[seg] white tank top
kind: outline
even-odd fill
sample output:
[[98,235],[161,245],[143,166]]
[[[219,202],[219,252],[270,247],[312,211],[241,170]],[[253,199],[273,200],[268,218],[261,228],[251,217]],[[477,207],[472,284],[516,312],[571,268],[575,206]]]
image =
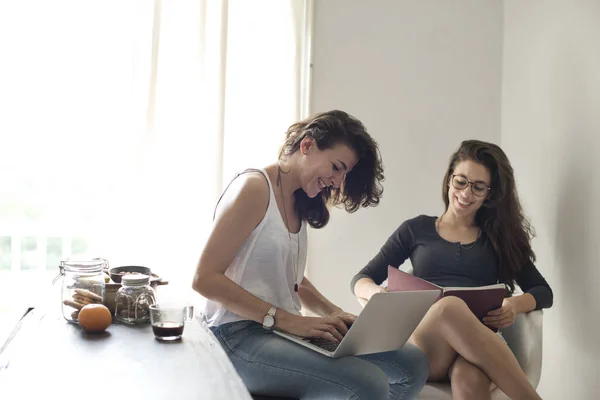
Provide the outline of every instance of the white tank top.
[[[291,313],[300,315],[301,304],[298,294],[294,289],[295,284],[300,282],[304,275],[307,251],[307,236],[306,221],[302,221],[299,232],[289,234],[277,205],[272,185],[265,169],[247,171],[261,172],[268,182],[270,195],[268,207],[263,218],[244,243],[227,269],[225,275],[249,292],[263,300]],[[204,312],[210,326],[218,326],[226,323],[248,319],[229,311],[220,303],[208,300],[205,306]],[[234,193],[222,198],[222,202],[230,201],[236,197]],[[294,273],[294,261],[298,257],[297,277]]]

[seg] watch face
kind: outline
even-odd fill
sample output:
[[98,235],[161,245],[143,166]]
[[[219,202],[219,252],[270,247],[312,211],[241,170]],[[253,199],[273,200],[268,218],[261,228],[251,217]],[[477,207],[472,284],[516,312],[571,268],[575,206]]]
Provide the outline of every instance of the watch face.
[[273,316],[269,315],[266,315],[263,320],[263,324],[265,327],[270,328],[274,326],[274,321],[275,323]]

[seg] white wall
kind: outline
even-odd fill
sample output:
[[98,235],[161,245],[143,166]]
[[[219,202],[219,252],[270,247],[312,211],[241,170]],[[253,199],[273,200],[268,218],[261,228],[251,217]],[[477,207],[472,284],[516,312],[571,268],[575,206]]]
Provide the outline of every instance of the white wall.
[[600,1],[528,1],[506,0],[505,7],[502,118],[502,145],[513,162],[522,199],[537,231],[534,247],[538,257],[538,266],[554,289],[555,305],[544,314],[544,362],[539,392],[544,399],[597,399],[600,395],[600,341],[597,334],[600,329],[600,232],[599,223],[600,183],[600,76]]
[[352,276],[372,258],[391,233],[406,219],[422,214],[438,215],[443,208],[441,196],[441,182],[450,155],[463,139],[474,138],[500,143],[500,120],[502,49],[502,3],[495,1],[464,0],[460,2],[377,0],[366,1],[328,0],[315,2],[314,68],[311,111],[316,112],[336,108],[345,110],[362,120],[380,145],[385,166],[384,196],[379,207],[360,210],[352,216],[335,209],[330,224],[322,230],[310,230],[308,276],[332,301],[350,311],[358,312],[359,306],[351,293],[349,284]]
[[316,2],[312,112],[341,107],[363,120],[381,147],[386,167],[385,195],[380,206],[350,216],[335,210],[331,224],[321,231],[311,231],[309,277],[329,298],[352,312],[359,309],[349,290],[349,279],[370,259],[400,222],[420,213],[438,214],[441,209],[440,182],[449,155],[463,138],[478,138],[502,144],[512,162],[525,211],[536,228],[538,237],[533,241],[540,269],[555,291],[555,306],[544,313],[544,366],[539,391],[544,399],[596,399],[600,390],[600,341],[595,337],[600,327],[600,231],[598,227],[600,194],[600,137],[600,1],[476,1],[446,2],[422,1],[356,1],[330,0]]

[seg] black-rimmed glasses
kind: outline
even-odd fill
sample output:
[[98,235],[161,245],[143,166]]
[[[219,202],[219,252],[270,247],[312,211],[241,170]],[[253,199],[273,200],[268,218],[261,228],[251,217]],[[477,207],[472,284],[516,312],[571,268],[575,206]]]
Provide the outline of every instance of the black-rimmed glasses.
[[474,195],[479,197],[483,197],[489,192],[491,188],[484,183],[480,181],[472,182],[465,177],[461,175],[457,175],[453,174],[451,180],[453,187],[458,190],[463,190],[471,184],[471,190]]

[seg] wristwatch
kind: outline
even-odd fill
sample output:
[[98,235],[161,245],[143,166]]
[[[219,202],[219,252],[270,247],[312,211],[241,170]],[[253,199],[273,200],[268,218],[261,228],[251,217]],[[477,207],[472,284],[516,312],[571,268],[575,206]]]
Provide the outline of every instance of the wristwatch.
[[275,323],[275,314],[277,310],[277,307],[273,306],[272,305],[265,316],[264,315],[263,322],[263,327],[267,329],[271,329],[274,327]]

